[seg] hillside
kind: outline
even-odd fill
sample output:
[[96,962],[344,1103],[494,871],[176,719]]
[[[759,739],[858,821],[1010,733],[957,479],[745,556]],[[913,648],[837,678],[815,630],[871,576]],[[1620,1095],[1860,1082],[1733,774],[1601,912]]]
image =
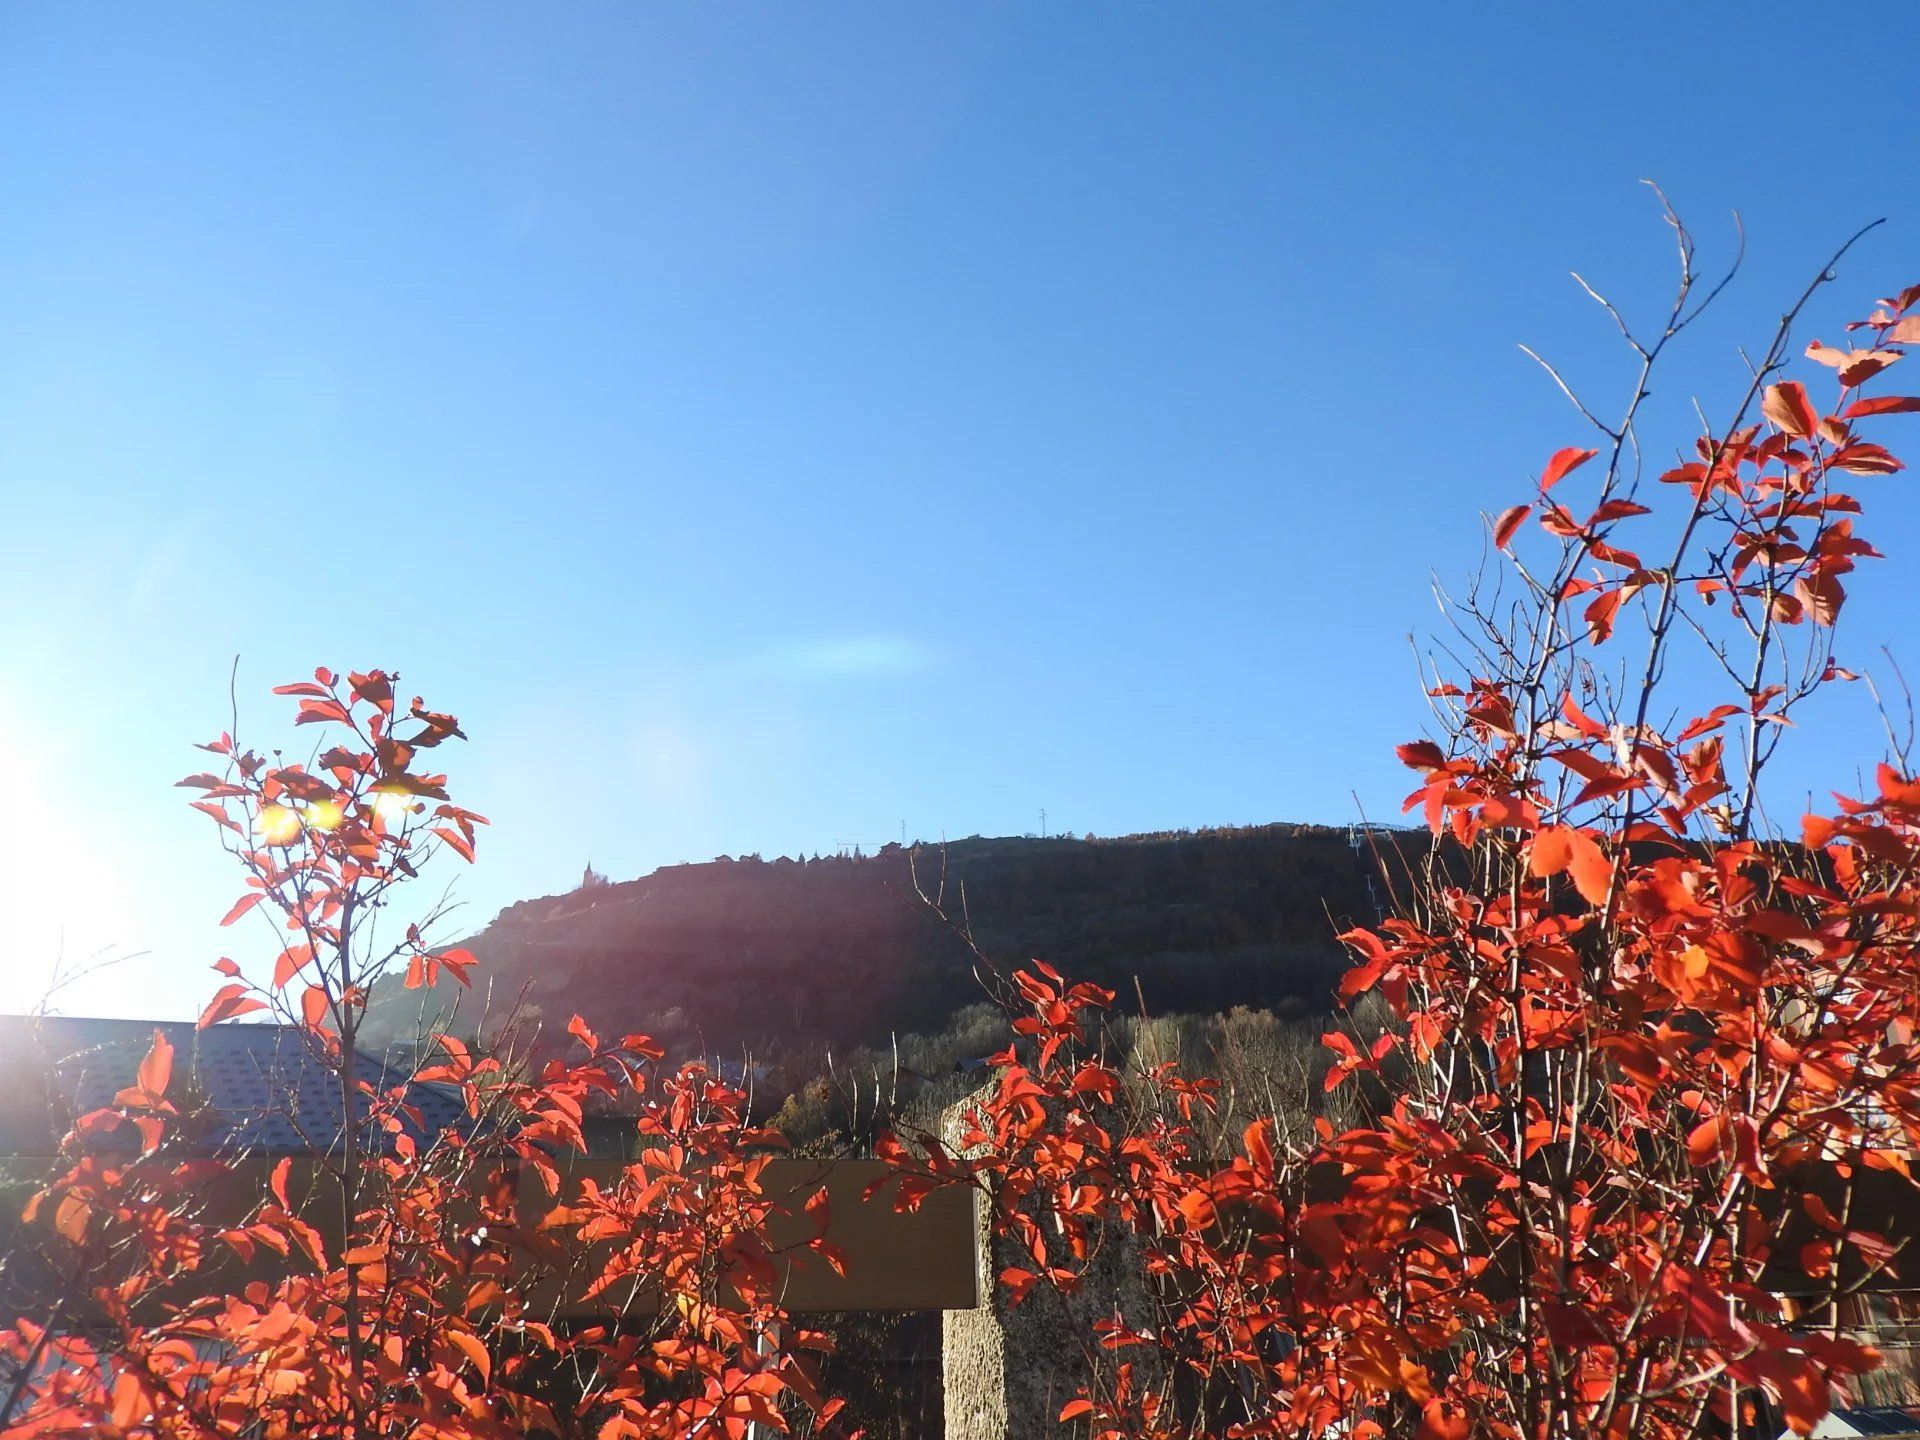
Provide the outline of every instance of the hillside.
[[[802,1050],[884,1044],[896,1032],[934,1033],[983,994],[967,943],[914,893],[942,894],[950,919],[968,918],[979,949],[1002,964],[1040,956],[1071,975],[1114,986],[1132,1006],[1135,982],[1151,1010],[1219,1011],[1236,1004],[1282,1009],[1322,1006],[1340,964],[1336,928],[1373,915],[1367,878],[1373,866],[1345,829],[1276,824],[1106,839],[972,838],[940,846],[888,847],[873,856],[762,860],[758,856],[663,868],[643,877],[515,903],[466,941],[491,979],[491,1019],[517,1000],[553,1024],[578,1011],[602,1032],[647,1031],[681,1053],[755,1053],[769,1058]],[[422,999],[388,978],[374,988],[372,1042],[412,1033]],[[433,1001],[462,1000],[457,1029],[483,1024],[481,997],[458,997],[445,979]]]

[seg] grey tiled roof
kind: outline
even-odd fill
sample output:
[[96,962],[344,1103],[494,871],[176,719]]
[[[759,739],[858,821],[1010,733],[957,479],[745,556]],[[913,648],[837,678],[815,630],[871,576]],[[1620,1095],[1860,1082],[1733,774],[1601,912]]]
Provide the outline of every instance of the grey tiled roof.
[[1906,1437],[1920,1435],[1920,1406],[1912,1407],[1883,1407],[1835,1410],[1829,1418],[1847,1428],[1831,1429],[1828,1433],[1839,1435]]
[[[180,1109],[200,1111],[196,1124],[179,1127],[196,1149],[277,1154],[310,1153],[337,1145],[342,1111],[337,1078],[323,1065],[300,1030],[270,1025],[226,1024],[199,1030],[192,1023],[0,1015],[0,1154],[49,1154],[73,1117],[110,1104],[116,1092],[132,1083],[157,1029],[176,1047],[170,1098]],[[413,1084],[405,1099],[420,1112],[423,1138],[459,1123],[465,1112],[459,1093],[444,1086]],[[381,1091],[405,1080],[369,1055],[355,1054],[356,1073]]]

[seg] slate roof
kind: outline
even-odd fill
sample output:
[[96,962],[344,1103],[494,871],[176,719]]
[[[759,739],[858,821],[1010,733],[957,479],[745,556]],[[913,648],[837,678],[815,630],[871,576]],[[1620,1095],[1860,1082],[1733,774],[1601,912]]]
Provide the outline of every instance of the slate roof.
[[1920,1407],[1876,1407],[1870,1408],[1835,1410],[1814,1433],[1841,1436],[1911,1437],[1920,1434]]
[[[130,1085],[157,1029],[176,1047],[170,1099],[183,1110],[200,1110],[195,1125],[183,1127],[194,1149],[213,1153],[308,1154],[332,1148],[338,1142],[342,1113],[337,1078],[322,1064],[298,1028],[232,1023],[199,1030],[191,1023],[0,1014],[0,1155],[52,1154],[73,1117],[110,1104],[116,1091]],[[462,1121],[465,1107],[457,1089],[414,1083],[406,1099],[421,1112],[423,1138]],[[405,1077],[365,1054],[355,1054],[356,1072],[380,1091],[401,1083]]]

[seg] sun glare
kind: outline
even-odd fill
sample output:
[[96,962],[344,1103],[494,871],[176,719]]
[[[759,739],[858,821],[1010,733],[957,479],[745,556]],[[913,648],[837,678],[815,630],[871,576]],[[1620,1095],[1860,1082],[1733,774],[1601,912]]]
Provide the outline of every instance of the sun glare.
[[0,1010],[29,1010],[40,1004],[58,975],[75,973],[109,954],[124,954],[139,942],[141,930],[124,883],[123,836],[80,824],[72,796],[51,782],[43,747],[16,743],[0,713],[0,766],[9,778],[9,823],[0,829],[0,874],[6,877],[8,903],[0,909]]
[[402,821],[412,812],[415,803],[413,797],[398,791],[374,791],[373,806],[377,814],[390,824]]
[[260,811],[259,822],[264,838],[269,844],[286,845],[298,836],[301,828],[301,820],[298,814],[288,807],[277,805],[267,805]]

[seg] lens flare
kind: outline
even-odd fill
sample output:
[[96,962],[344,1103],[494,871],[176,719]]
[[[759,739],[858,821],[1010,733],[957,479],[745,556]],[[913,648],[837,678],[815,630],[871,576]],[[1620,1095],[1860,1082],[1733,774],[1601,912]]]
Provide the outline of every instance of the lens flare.
[[264,837],[269,844],[282,845],[289,843],[298,836],[301,828],[301,820],[297,813],[285,806],[271,804],[261,808],[259,821]]
[[371,800],[376,813],[384,820],[390,823],[402,821],[412,812],[415,803],[414,798],[400,791],[376,790]]

